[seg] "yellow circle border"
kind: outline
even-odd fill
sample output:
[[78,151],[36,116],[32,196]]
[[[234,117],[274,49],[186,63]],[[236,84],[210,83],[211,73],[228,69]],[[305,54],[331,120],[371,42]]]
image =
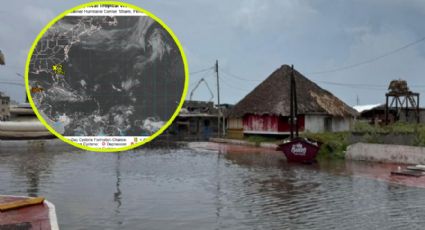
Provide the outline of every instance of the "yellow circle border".
[[[188,88],[189,77],[187,60],[183,48],[175,34],[172,31],[165,23],[153,14],[146,10],[134,5],[128,3],[112,1],[95,1],[79,5],[63,12],[48,23],[41,31],[36,38],[31,47],[27,59],[25,69],[25,87],[29,102],[37,117],[47,129],[57,137],[63,141],[78,148],[85,150],[97,152],[114,152],[130,150],[141,146],[151,141],[165,131],[172,123],[179,113],[184,102]],[[29,68],[31,59],[34,51],[40,39],[53,24],[74,11],[79,9],[100,4],[118,5],[130,8],[136,10],[145,14],[161,25],[170,35],[176,44],[180,52],[183,61],[185,77],[184,86],[180,102],[170,119],[157,131],[152,135],[146,138],[142,141],[128,146],[117,148],[95,148],[79,144],[68,139],[54,130],[44,119],[38,111],[33,101],[30,90],[29,83]]]

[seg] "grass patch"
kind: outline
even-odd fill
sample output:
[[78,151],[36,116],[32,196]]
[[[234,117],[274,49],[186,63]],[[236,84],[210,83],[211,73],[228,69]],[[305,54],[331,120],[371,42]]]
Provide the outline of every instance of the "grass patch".
[[388,125],[384,126],[372,125],[366,122],[360,121],[358,121],[354,123],[353,131],[355,132],[366,133],[379,133],[383,134],[392,133],[396,134],[415,133],[421,132],[425,131],[425,125],[423,124],[410,123],[402,122],[398,122]]
[[301,136],[315,140],[321,142],[322,144],[317,157],[319,158],[334,159],[343,159],[345,156],[345,151],[348,145],[348,138],[350,134],[349,132],[336,132],[314,133],[307,133],[302,134]]
[[394,135],[401,134],[399,135],[408,134],[414,134],[415,138],[413,142],[413,146],[425,146],[425,124],[421,124],[401,122],[397,122],[389,125],[383,126],[371,125],[365,122],[356,122],[353,127],[353,131],[364,135],[364,140],[368,143],[382,143],[380,136],[388,134],[396,134]]
[[[300,134],[300,136],[319,141],[322,143],[318,156],[319,159],[341,159],[345,158],[345,152],[350,142],[352,133],[360,134],[362,138],[361,142],[372,143],[383,143],[382,135],[393,134],[414,134],[413,146],[425,146],[425,124],[421,124],[398,122],[385,126],[371,125],[366,122],[358,121],[355,122],[351,131],[345,132],[335,132],[313,133],[306,132]],[[284,138],[281,136],[250,135],[243,138],[245,140],[254,143],[258,146],[261,142],[278,143]]]

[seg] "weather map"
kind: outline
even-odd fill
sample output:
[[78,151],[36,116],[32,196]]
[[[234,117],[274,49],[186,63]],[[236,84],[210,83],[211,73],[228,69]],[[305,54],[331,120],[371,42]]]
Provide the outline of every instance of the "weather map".
[[167,30],[152,18],[141,13],[131,14],[132,10],[120,8],[115,10],[108,7],[95,9],[87,8],[66,16],[56,22],[46,31],[38,42],[32,54],[29,64],[28,81],[32,99],[40,115],[56,132],[74,141],[82,140],[78,137],[131,137],[127,139],[132,141],[136,137],[147,137],[159,130],[173,115],[181,100],[185,81],[184,63],[179,48]]

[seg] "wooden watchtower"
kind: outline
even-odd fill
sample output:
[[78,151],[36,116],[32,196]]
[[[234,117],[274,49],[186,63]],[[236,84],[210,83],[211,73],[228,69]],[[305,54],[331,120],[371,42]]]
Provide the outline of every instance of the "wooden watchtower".
[[395,112],[394,117],[394,121],[400,120],[400,115],[404,112],[405,117],[406,121],[409,121],[409,113],[413,112],[414,119],[418,124],[420,121],[419,98],[419,93],[417,93],[410,91],[407,85],[406,81],[400,79],[391,81],[388,90],[390,91],[386,95],[385,118],[385,124],[389,124],[389,112],[391,111]]

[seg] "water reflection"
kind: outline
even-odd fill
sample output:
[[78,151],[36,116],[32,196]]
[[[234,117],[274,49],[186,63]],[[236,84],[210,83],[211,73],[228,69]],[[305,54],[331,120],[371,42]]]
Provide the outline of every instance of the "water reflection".
[[114,200],[117,204],[117,206],[115,210],[116,213],[118,213],[120,212],[119,209],[121,206],[121,194],[120,185],[121,181],[120,164],[121,153],[117,153],[115,154],[117,158],[115,171],[116,177],[116,191],[114,194]]
[[[0,163],[0,167],[5,168],[11,168],[12,177],[21,180],[25,180],[25,186],[18,189],[18,193],[29,196],[39,196],[39,188],[41,181],[48,180],[51,173],[51,169],[54,163],[55,157],[52,157],[52,155],[45,152],[35,151],[31,152],[29,151],[23,152],[15,151],[6,153],[1,153],[2,159],[3,159]],[[4,160],[4,156],[10,156],[9,160]],[[13,158],[12,155],[16,155]]]
[[388,170],[397,165],[386,165],[366,164],[341,161],[322,161],[314,165],[287,164],[281,153],[254,148],[232,147],[219,145],[199,144],[195,149],[183,148],[146,148],[117,154],[80,152],[16,152],[0,153],[0,194],[33,195],[43,195],[56,204],[61,229],[357,229],[388,228],[415,229],[425,225],[425,189],[410,187],[393,183],[405,182],[400,178],[389,177]]

